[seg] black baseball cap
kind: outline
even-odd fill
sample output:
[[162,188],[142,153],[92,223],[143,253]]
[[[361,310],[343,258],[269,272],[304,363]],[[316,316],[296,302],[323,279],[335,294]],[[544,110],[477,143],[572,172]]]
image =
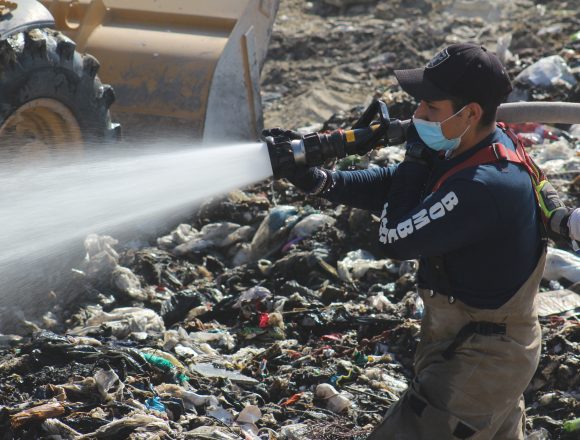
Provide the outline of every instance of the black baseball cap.
[[512,89],[509,77],[504,67],[496,55],[489,51],[484,46],[473,44],[453,44],[444,49],[432,58],[424,68],[405,70],[395,70],[395,75],[403,90],[418,100],[426,100],[431,101],[455,98],[477,103],[481,105],[492,104],[497,106],[504,101]]

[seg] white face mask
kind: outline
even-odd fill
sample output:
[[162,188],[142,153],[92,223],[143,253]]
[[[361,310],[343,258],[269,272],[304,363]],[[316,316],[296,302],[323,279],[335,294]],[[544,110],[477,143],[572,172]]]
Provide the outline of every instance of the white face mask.
[[447,139],[442,132],[441,125],[458,114],[466,108],[466,105],[454,114],[440,122],[433,122],[413,117],[413,123],[420,137],[427,146],[436,151],[451,151],[457,148],[461,141],[462,136],[470,129],[470,124],[459,137],[451,139]]

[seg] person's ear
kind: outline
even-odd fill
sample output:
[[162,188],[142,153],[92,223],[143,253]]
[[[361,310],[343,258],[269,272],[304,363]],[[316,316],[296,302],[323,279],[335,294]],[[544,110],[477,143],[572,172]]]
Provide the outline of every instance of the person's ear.
[[467,108],[468,112],[468,117],[472,125],[478,125],[481,120],[483,116],[483,109],[479,103],[473,102],[469,104],[468,104]]

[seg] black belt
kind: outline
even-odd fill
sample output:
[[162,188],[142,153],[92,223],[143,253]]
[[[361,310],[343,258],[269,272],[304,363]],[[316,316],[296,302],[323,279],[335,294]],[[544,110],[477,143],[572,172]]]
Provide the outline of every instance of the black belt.
[[465,342],[467,338],[474,334],[479,334],[484,336],[499,335],[506,335],[506,323],[496,323],[480,321],[481,322],[473,321],[462,327],[453,341],[445,350],[442,355],[446,360],[450,360],[455,354],[456,349]]

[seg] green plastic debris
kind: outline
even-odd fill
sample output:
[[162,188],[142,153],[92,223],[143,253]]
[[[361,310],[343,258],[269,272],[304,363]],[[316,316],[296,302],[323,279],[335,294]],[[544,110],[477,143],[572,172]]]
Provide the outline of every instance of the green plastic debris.
[[175,366],[168,360],[158,356],[147,353],[142,352],[140,353],[147,362],[167,372],[171,372],[171,371],[175,370]]
[[577,32],[571,35],[570,39],[571,41],[575,41],[580,40],[580,31],[577,31]]
[[168,373],[173,373],[176,379],[181,383],[189,381],[189,377],[182,373],[178,372],[177,368],[170,361],[159,356],[154,355],[149,353],[140,352],[141,356],[149,363],[155,366]]
[[563,430],[566,432],[573,432],[580,431],[580,417],[575,419],[564,422],[563,426]]
[[359,366],[363,366],[367,364],[368,362],[368,356],[361,352],[355,351],[354,356],[354,363]]

